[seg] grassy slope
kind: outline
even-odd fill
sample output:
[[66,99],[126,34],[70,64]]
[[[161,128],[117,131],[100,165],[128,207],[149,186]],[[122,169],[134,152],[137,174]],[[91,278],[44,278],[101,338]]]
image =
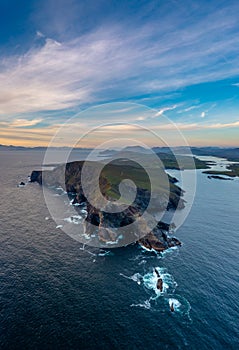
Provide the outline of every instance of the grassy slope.
[[[148,167],[151,171],[153,181],[150,180],[144,168],[131,161],[126,161],[117,159],[117,161],[112,162],[104,166],[100,176],[99,182],[100,184],[101,192],[109,198],[116,199],[120,199],[119,186],[122,180],[128,179],[132,180],[135,185],[138,189],[146,190],[159,196],[168,193],[168,178],[164,170],[157,165],[153,164],[145,164],[146,171]],[[79,192],[81,185],[81,172],[83,161],[68,163],[66,167],[66,173],[65,170],[65,166],[61,165],[56,167],[53,171],[44,171],[45,177],[45,183],[49,185],[59,185],[64,187],[64,182],[67,186],[68,191],[74,191]],[[91,182],[94,177],[99,177],[95,173],[97,162],[87,162],[88,168],[87,181]],[[170,182],[170,195],[172,199],[178,196],[180,191],[178,186]],[[152,186],[152,181],[156,185]]]

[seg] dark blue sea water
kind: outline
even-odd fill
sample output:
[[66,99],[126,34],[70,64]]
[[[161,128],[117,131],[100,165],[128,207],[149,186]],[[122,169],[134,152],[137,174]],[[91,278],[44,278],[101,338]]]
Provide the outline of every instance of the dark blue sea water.
[[[0,216],[1,226],[1,302],[0,349],[218,349],[237,349],[239,338],[238,329],[239,291],[239,260],[238,256],[239,238],[239,181],[210,180],[198,170],[197,191],[191,212],[187,219],[177,232],[177,237],[184,243],[181,248],[169,251],[162,256],[143,251],[136,245],[118,249],[107,255],[102,251],[92,248],[82,249],[82,245],[64,234],[50,217],[44,201],[41,189],[37,184],[30,184],[23,188],[15,187],[18,182],[26,179],[28,174],[40,164],[43,156],[39,151],[0,152],[1,168],[0,176],[1,186]],[[153,270],[156,266],[163,276],[165,288],[164,296],[157,295],[155,288],[155,278]],[[175,312],[171,313],[168,306],[172,299],[175,304]]]

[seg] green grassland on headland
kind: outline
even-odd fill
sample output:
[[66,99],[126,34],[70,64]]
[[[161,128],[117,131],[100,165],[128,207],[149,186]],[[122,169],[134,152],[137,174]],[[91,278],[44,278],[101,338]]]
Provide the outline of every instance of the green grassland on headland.
[[187,170],[198,169],[209,169],[210,167],[209,165],[212,163],[204,161],[197,159],[199,158],[189,156],[177,155],[176,158],[173,154],[169,154],[159,153],[157,154],[162,162],[163,162],[165,169]]
[[[128,159],[132,159],[140,164],[143,158],[143,163],[151,167],[158,167],[160,163],[165,169],[178,170],[205,169],[209,169],[212,162],[204,161],[200,160],[194,156],[184,155],[177,155],[172,152],[158,152],[154,154],[158,156],[158,160],[147,154],[135,152],[124,150],[117,153],[114,157]],[[153,163],[152,161],[153,158]]]

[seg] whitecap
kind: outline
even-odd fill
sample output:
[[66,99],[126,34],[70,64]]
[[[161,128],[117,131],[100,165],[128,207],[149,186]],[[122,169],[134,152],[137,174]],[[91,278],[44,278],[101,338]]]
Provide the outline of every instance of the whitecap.
[[109,245],[113,245],[118,244],[119,240],[120,240],[124,237],[121,235],[119,235],[117,239],[114,241],[107,241],[106,244]]
[[176,251],[178,251],[178,247],[176,246],[172,247],[171,247],[167,249],[161,253],[162,257],[164,257],[169,254],[174,253]]
[[125,278],[133,281],[140,285],[141,284],[142,276],[138,273],[133,274],[135,275],[129,276],[125,275],[122,273],[120,273],[121,276]]
[[56,229],[62,228],[64,226],[62,225],[58,225],[57,224]]
[[170,307],[173,303],[173,306],[175,311],[179,311],[181,306],[183,305],[176,299],[174,298],[169,298],[168,301]]
[[141,260],[138,264],[139,266],[146,263],[147,261],[143,259],[144,260]]
[[110,251],[103,251],[99,253],[98,252],[98,256],[102,256],[100,257],[106,256],[110,256],[115,255]]
[[157,251],[153,249],[149,249],[144,246],[140,244],[140,248],[141,248],[143,252],[150,252],[151,253],[158,254],[158,252]]
[[133,304],[130,305],[130,307],[137,307],[144,308],[149,310],[151,307],[150,301],[149,300],[145,300],[143,303]]
[[182,316],[186,316],[189,320],[191,323],[190,312],[191,306],[187,299],[181,296],[182,295],[172,294],[174,295],[169,295],[166,297],[165,298],[170,310],[170,306],[171,306],[173,302],[174,312],[181,315]]
[[82,216],[78,215],[74,215],[63,219],[65,222],[72,223],[77,225],[81,223],[82,221]]
[[[154,291],[157,297],[158,296],[162,295],[170,291],[174,291],[177,285],[177,284],[174,280],[173,276],[169,274],[165,268],[160,267],[156,267],[153,272],[145,274],[143,277],[144,286],[148,289]],[[163,282],[162,291],[160,291],[157,287],[158,276],[157,275],[155,271],[155,269],[157,270]]]

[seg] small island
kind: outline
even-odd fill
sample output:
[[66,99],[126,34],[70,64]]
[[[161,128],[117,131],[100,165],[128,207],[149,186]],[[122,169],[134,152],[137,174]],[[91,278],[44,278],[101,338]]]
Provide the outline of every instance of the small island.
[[[203,173],[210,175],[211,175],[212,178],[223,179],[227,179],[221,176],[227,176],[230,178],[232,178],[239,177],[239,164],[231,164],[227,166],[227,170],[218,171],[216,170],[211,170],[203,171]],[[216,176],[218,177],[215,177]]]

